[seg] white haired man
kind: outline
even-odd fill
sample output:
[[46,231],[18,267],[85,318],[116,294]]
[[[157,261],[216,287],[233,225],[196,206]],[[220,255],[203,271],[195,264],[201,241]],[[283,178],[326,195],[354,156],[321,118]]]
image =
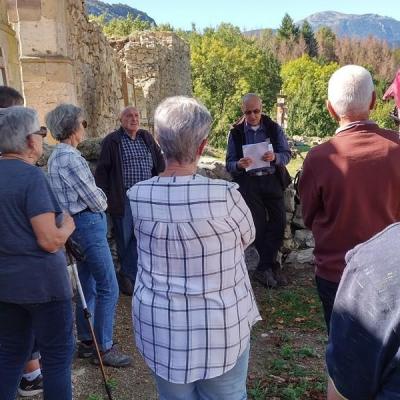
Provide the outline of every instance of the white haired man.
[[133,222],[129,202],[125,192],[138,182],[149,179],[163,171],[165,167],[165,162],[160,149],[153,137],[149,132],[140,128],[140,119],[139,112],[135,107],[129,106],[120,113],[120,128],[106,136],[102,143],[102,148],[95,174],[96,184],[106,193],[108,205],[107,212],[111,215],[114,231],[116,238],[118,255],[121,266],[118,276],[120,291],[127,295],[132,295],[137,271],[137,259],[136,240],[133,230]]
[[370,110],[374,107],[376,97],[371,75],[365,68],[355,65],[347,65],[336,71],[329,80],[327,108],[330,114],[339,124],[334,137],[322,144],[311,149],[305,160],[299,186],[304,222],[312,231],[315,239],[316,280],[317,288],[323,307],[328,334],[333,304],[345,265],[345,254],[356,245],[367,240],[390,224],[400,220],[400,205],[398,192],[400,187],[400,143],[398,132],[383,129],[369,119]]

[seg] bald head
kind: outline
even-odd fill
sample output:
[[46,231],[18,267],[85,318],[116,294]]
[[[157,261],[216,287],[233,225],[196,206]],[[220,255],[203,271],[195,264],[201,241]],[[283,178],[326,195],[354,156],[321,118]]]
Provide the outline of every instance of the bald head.
[[139,129],[140,121],[140,117],[139,112],[136,107],[130,106],[124,109],[120,114],[120,119],[121,125],[129,135],[134,136],[136,136],[136,134]]
[[262,102],[261,98],[257,95],[253,93],[247,93],[242,99],[242,111],[245,117],[247,123],[252,126],[256,126],[260,124],[262,108]]

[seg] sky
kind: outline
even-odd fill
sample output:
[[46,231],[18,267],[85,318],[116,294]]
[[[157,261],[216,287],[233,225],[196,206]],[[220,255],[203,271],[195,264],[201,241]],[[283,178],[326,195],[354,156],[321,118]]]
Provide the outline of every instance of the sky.
[[371,13],[394,18],[400,21],[400,4],[398,0],[335,0],[334,2],[318,0],[276,0],[272,1],[260,0],[202,0],[198,1],[182,0],[101,0],[107,3],[124,3],[146,13],[155,20],[157,24],[168,23],[175,27],[187,30],[191,29],[192,22],[200,30],[206,27],[215,27],[222,22],[229,22],[244,30],[267,28],[277,28],[286,12],[296,21],[300,20],[314,13],[328,10],[354,14],[362,14]]

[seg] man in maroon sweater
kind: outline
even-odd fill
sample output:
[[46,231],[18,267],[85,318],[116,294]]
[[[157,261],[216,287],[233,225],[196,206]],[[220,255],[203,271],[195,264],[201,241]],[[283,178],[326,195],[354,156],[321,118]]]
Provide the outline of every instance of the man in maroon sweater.
[[305,160],[299,186],[302,209],[305,225],[312,230],[315,240],[316,280],[318,292],[323,306],[328,332],[332,309],[336,293],[345,265],[344,257],[347,251],[370,238],[390,224],[400,220],[400,142],[398,132],[382,129],[375,123],[367,118],[375,103],[375,95],[372,77],[366,69],[355,65],[349,65],[341,68],[332,75],[329,82],[327,107],[330,114],[339,124],[339,128],[330,140],[310,150]]

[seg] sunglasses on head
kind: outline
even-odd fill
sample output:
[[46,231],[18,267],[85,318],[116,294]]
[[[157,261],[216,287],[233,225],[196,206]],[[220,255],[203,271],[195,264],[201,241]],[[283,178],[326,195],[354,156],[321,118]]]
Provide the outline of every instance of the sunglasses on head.
[[252,110],[248,110],[244,111],[244,114],[247,115],[255,114],[256,115],[260,113],[262,111],[259,109],[256,109]]
[[47,128],[43,126],[41,126],[39,130],[35,132],[34,132],[31,134],[43,136],[41,137],[44,138],[47,136]]

